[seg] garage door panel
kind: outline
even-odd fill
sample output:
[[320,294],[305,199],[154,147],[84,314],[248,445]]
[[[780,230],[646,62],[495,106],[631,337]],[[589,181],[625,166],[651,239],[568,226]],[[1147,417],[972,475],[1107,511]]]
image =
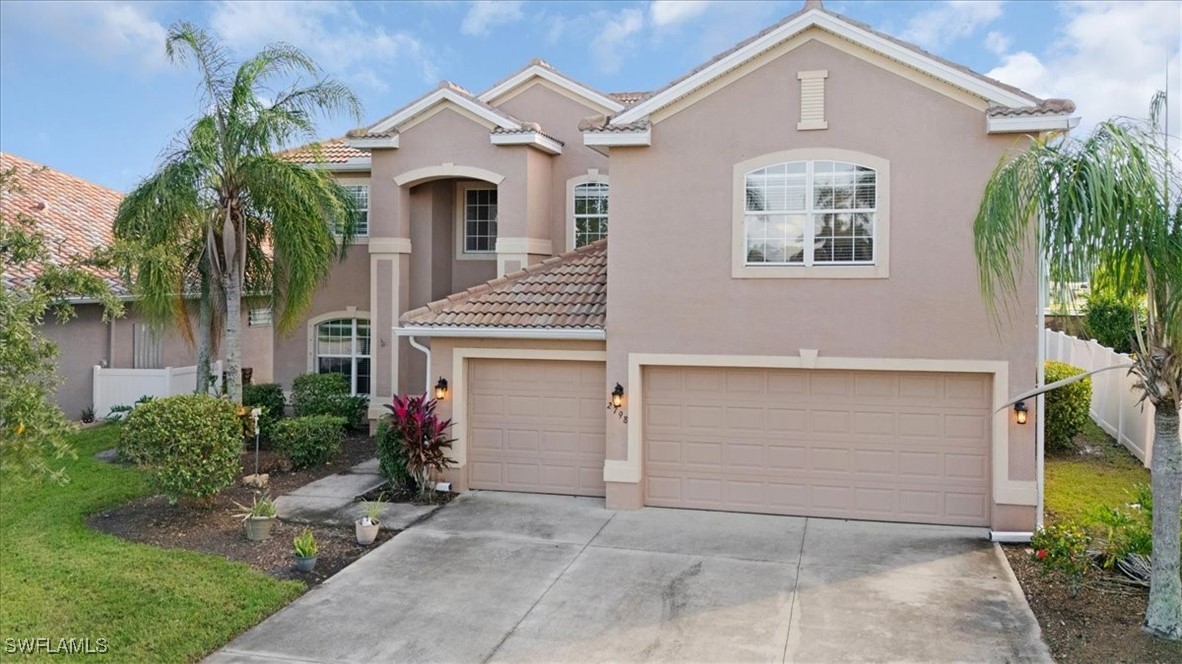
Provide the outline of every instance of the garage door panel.
[[651,505],[973,525],[988,524],[991,378],[969,374],[648,367],[644,379],[644,449],[646,501]]
[[606,381],[603,363],[524,360],[479,360],[469,361],[469,484],[472,488],[600,496],[604,495],[603,475],[606,419],[603,403]]

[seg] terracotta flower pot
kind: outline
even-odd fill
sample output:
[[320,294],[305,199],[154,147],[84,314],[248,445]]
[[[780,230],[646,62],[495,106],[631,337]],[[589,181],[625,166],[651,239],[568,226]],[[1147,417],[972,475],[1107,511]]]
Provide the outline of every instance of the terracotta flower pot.
[[358,544],[365,546],[371,545],[375,540],[378,534],[380,526],[379,522],[373,522],[366,526],[363,521],[359,519],[355,523],[355,533]]
[[314,568],[317,560],[317,556],[307,557],[300,557],[299,555],[295,556],[297,570],[301,572],[311,572]]
[[275,517],[254,517],[252,516],[244,520],[247,539],[253,541],[263,541],[270,537]]

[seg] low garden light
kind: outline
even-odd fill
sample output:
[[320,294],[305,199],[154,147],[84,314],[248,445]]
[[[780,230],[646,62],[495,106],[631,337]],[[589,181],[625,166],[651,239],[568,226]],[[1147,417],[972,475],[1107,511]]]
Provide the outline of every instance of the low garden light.
[[447,397],[448,391],[448,383],[446,379],[441,376],[435,385],[434,390],[435,398],[438,400],[443,400]]
[[1028,408],[1024,401],[1019,401],[1014,405],[1014,409],[1016,416],[1016,422],[1022,425],[1026,424],[1028,420]]
[[613,407],[618,408],[623,405],[624,389],[621,384],[617,383],[611,393],[611,403]]

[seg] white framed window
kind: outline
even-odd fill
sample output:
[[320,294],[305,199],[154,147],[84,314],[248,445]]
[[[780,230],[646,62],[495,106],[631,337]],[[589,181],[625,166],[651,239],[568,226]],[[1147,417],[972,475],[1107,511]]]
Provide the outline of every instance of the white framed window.
[[497,240],[498,194],[496,186],[485,183],[464,183],[457,188],[457,233],[458,255],[462,258],[494,258]]
[[608,201],[609,185],[605,182],[591,182],[577,185],[574,191],[574,228],[575,248],[580,247],[607,237],[608,227]]
[[888,193],[889,189],[889,162],[872,156],[840,150],[802,149],[757,158],[736,166],[736,208],[732,276],[739,278],[780,277],[837,278],[857,277],[879,278],[888,276],[889,234]]
[[272,322],[272,311],[270,307],[262,307],[260,308],[251,308],[248,312],[248,326],[253,327],[271,326]]
[[343,187],[352,197],[357,210],[358,216],[355,229],[355,236],[360,237],[367,237],[369,233],[368,215],[369,209],[369,185],[343,185]]
[[369,394],[371,389],[371,332],[369,320],[353,318],[338,318],[320,322],[315,327],[314,357],[315,361],[315,370],[319,373],[340,373],[349,379],[352,394]]

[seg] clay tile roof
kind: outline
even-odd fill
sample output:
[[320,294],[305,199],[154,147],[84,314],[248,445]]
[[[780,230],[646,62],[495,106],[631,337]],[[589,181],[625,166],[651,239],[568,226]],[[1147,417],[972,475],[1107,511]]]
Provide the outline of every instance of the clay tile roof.
[[501,127],[497,127],[492,130],[492,134],[526,134],[537,133],[556,142],[561,145],[566,145],[563,141],[545,132],[541,127],[539,123],[533,122],[521,122],[521,129],[509,129]]
[[990,106],[987,110],[988,116],[999,117],[1034,116],[1043,115],[1066,114],[1074,112],[1076,108],[1074,101],[1063,99],[1052,99],[1042,100],[1037,106],[1023,107],[1011,107],[996,105]]
[[[33,219],[36,227],[45,237],[52,263],[65,265],[87,257],[95,247],[109,246],[113,240],[112,224],[123,197],[122,193],[41,165],[10,153],[0,153],[0,170],[14,169],[12,185],[19,190],[0,192],[0,216],[11,222],[21,215]],[[11,286],[26,283],[43,272],[43,263],[16,267],[4,265],[1,269],[6,283]],[[127,291],[115,270],[106,270],[83,264],[82,268],[106,280],[117,294],[126,295]]]
[[630,107],[646,99],[651,96],[651,92],[615,92],[607,94],[609,97],[624,105],[626,107]]
[[418,327],[463,327],[579,329],[604,329],[607,300],[607,240],[604,239],[442,299],[406,313],[400,318],[403,325]]
[[639,120],[631,123],[623,124],[609,124],[611,117],[603,115],[595,115],[583,119],[579,124],[579,130],[585,132],[625,133],[630,132],[643,131],[649,128],[651,123],[646,119]]
[[277,154],[280,157],[300,164],[331,163],[347,163],[351,160],[368,158],[370,154],[369,150],[355,148],[348,146],[344,137],[338,137],[319,142],[320,157],[318,161],[314,147],[318,144],[310,144],[293,148]]

